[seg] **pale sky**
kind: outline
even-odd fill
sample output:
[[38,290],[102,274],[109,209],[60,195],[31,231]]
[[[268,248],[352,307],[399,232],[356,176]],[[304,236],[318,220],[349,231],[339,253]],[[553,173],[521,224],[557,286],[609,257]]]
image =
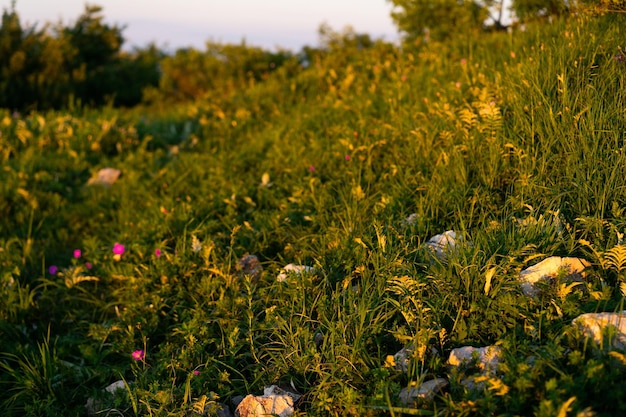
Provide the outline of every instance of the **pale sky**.
[[[202,49],[206,40],[230,43],[238,43],[245,38],[247,44],[274,50],[279,47],[298,52],[305,44],[314,46],[318,44],[318,28],[321,23],[326,22],[339,32],[347,25],[351,25],[358,33],[367,33],[375,38],[382,37],[388,41],[395,41],[399,37],[390,17],[391,4],[384,0],[92,0],[87,3],[102,5],[106,23],[127,26],[123,33],[126,39],[125,48],[135,45],[144,46],[151,41],[155,41],[157,46],[171,50],[182,47],[191,46]],[[60,18],[66,25],[74,21],[84,10],[85,0],[16,0],[16,9],[23,24],[48,21],[57,22]],[[11,0],[0,0],[0,8],[9,9]]]

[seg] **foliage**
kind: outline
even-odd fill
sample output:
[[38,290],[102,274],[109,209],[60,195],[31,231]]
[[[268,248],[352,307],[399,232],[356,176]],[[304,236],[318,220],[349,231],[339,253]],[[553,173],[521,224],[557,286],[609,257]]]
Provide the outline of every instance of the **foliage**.
[[153,45],[128,54],[120,49],[123,43],[122,28],[104,23],[100,6],[86,6],[84,13],[70,26],[47,24],[37,31],[36,26],[23,28],[14,6],[9,10],[4,9],[0,31],[0,72],[2,76],[0,83],[0,107],[21,110],[56,108],[78,103],[101,105],[108,101],[120,105],[135,105],[141,101],[143,88],[158,84],[158,63],[162,55]]
[[[265,78],[264,54],[245,45],[213,45],[253,72],[233,74],[232,87],[211,95],[209,82],[189,72],[189,97],[207,87],[197,100],[127,109],[106,108],[23,114],[0,110],[0,370],[0,407],[6,415],[84,415],[86,409],[106,415],[212,415],[238,395],[260,394],[266,385],[277,384],[305,394],[297,406],[298,415],[612,415],[624,414],[624,350],[597,350],[571,322],[581,313],[624,310],[625,156],[626,69],[621,33],[623,15],[576,16],[546,24],[529,24],[525,32],[493,33],[411,49],[327,31],[328,43],[312,53],[308,67],[291,66],[290,59]],[[478,389],[469,390],[445,363],[452,349],[465,345],[498,345],[504,353],[501,375],[484,377]],[[518,279],[521,270],[550,255],[583,257],[592,263],[582,284],[569,283],[561,276],[542,284],[538,298],[524,297]],[[397,397],[401,390],[433,377],[447,377],[451,386],[422,408],[406,408]],[[460,243],[439,260],[425,244],[432,235],[453,229]],[[88,185],[102,167],[120,168],[122,175],[111,187]],[[219,72],[213,60],[187,50],[171,60],[173,75],[176,58]],[[255,253],[264,269],[260,274],[247,273],[238,260]],[[275,280],[288,262],[310,266],[314,269]],[[410,346],[405,372],[396,369],[393,354]],[[114,381],[119,390],[104,391]]]

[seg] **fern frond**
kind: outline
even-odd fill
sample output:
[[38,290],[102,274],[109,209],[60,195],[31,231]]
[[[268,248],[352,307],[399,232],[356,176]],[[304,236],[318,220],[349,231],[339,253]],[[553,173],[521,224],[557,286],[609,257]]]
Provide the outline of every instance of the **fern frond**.
[[602,254],[603,266],[606,269],[612,269],[619,273],[620,272],[626,269],[626,243],[621,245],[617,245]]

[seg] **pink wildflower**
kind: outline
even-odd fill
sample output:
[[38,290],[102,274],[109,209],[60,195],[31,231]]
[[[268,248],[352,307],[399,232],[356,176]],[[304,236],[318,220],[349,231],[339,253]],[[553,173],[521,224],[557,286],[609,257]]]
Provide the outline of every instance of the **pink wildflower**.
[[73,253],[73,257],[77,259],[81,257],[82,254],[80,249],[75,249]]
[[144,350],[138,349],[140,350],[134,350],[136,351],[132,352],[132,358],[137,361],[144,360],[145,358],[145,354]]
[[193,373],[196,377],[197,376],[200,374],[200,371],[198,370],[194,370]]
[[158,259],[160,257],[162,253],[160,249],[157,248],[155,251],[155,255]]
[[125,246],[121,244],[116,242],[114,245],[112,250],[115,255],[120,255],[124,254],[125,250]]
[[56,275],[58,271],[58,267],[55,265],[51,265],[48,270],[48,272],[52,275]]
[[85,267],[89,270],[93,268],[93,267],[92,263],[88,262],[86,262],[85,265]]
[[350,161],[351,160],[351,156],[349,155],[345,155],[344,159],[347,161]]
[[315,170],[315,168],[312,164],[310,167],[309,165],[309,170],[310,172],[314,172]]

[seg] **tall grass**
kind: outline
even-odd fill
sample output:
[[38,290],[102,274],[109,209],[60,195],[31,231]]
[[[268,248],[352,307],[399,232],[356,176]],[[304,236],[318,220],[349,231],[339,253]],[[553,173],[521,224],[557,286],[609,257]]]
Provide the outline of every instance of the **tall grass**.
[[[613,415],[624,411],[622,353],[595,353],[569,324],[579,313],[622,309],[624,208],[625,65],[620,59],[623,31],[620,16],[578,17],[507,34],[497,33],[406,51],[382,43],[370,49],[333,51],[292,78],[278,70],[267,80],[229,97],[216,97],[167,109],[93,110],[15,116],[0,112],[0,191],[0,313],[3,342],[0,360],[3,408],[15,415],[82,415],[89,397],[107,414],[174,415],[215,410],[236,396],[259,392],[273,382],[305,393],[297,412],[315,415],[371,415],[401,410],[397,394],[412,383],[439,376],[451,377],[451,389],[415,413],[445,415],[563,415],[568,411]],[[595,264],[585,284],[564,290],[557,281],[534,300],[523,297],[516,279],[522,269],[549,255],[585,257]],[[467,391],[444,364],[451,349],[465,345],[499,344],[505,351],[502,380],[477,391]],[[458,249],[439,261],[423,244],[433,235],[451,229],[463,237]],[[89,178],[108,165],[120,169],[124,175],[110,188],[86,185]],[[405,346],[413,346],[407,373],[395,370],[385,359]],[[246,254],[257,254],[265,270],[259,277],[244,274],[237,261]],[[289,262],[311,266],[315,271],[275,281],[280,269]],[[109,396],[102,389],[120,378],[127,382],[125,392]],[[116,241],[126,246],[120,261],[111,250]],[[131,352],[144,349],[146,359],[134,362]]]

